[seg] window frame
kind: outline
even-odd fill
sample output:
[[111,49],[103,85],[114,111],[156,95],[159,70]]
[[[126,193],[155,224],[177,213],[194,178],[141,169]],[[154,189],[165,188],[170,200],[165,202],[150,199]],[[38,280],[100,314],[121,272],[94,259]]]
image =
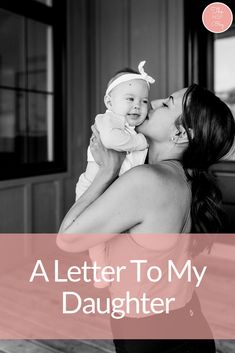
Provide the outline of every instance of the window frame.
[[53,92],[54,96],[53,107],[53,137],[54,157],[53,161],[49,161],[33,163],[17,164],[17,166],[2,166],[0,173],[0,180],[6,180],[23,178],[32,176],[36,176],[66,172],[67,170],[67,142],[66,105],[66,30],[66,0],[54,0],[52,7],[39,2],[31,0],[24,0],[24,7],[21,2],[12,0],[1,0],[0,9],[52,26],[53,38]]
[[[184,6],[185,36],[184,40],[185,44],[185,86],[188,86],[194,82],[199,84],[213,91],[214,89],[214,34],[208,31],[204,26],[202,22],[202,13],[206,6],[210,4],[212,0],[200,0],[194,1],[184,0]],[[222,161],[214,165],[213,165],[211,169],[216,172],[223,173],[235,173],[235,161]],[[235,5],[234,0],[223,0],[223,3],[229,6],[233,13],[234,14],[233,23],[235,22]]]

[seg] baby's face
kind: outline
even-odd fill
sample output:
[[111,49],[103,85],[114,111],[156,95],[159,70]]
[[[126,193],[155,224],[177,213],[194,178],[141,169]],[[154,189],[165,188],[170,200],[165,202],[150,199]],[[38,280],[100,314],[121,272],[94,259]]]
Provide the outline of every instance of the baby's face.
[[147,84],[144,80],[140,79],[134,79],[129,81],[121,83],[113,89],[110,93],[110,105],[109,109],[115,113],[121,115],[125,117],[129,125],[133,126],[137,126],[141,124],[145,119],[147,115],[148,111],[148,98],[149,90]]

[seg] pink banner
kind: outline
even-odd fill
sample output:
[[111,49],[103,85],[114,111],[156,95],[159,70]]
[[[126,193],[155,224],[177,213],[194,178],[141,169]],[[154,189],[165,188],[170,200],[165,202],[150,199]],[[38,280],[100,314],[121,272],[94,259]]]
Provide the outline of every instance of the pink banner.
[[[113,339],[113,334],[118,338],[211,338],[210,333],[216,339],[235,339],[235,234],[209,235],[217,240],[210,254],[204,253],[194,259],[186,252],[179,258],[173,248],[164,251],[150,250],[146,253],[135,235],[135,242],[138,249],[138,256],[132,254],[131,246],[117,256],[110,251],[107,263],[101,270],[103,281],[107,282],[107,287],[103,289],[94,288],[94,281],[99,281],[98,265],[90,261],[88,252],[72,253],[61,251],[56,244],[56,234],[0,234],[0,311],[0,339]],[[192,235],[156,234],[160,242],[169,237],[177,247],[180,239],[187,242]],[[115,236],[111,241],[116,241],[118,237],[131,237],[124,234]],[[202,239],[207,235],[196,235]],[[85,235],[95,237],[99,235]]]

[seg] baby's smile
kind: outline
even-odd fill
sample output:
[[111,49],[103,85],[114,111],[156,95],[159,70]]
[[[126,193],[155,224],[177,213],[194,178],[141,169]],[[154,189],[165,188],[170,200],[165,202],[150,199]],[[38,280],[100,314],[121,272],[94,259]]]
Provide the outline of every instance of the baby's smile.
[[126,114],[130,117],[135,117],[133,118],[137,117],[136,118],[140,117],[140,113],[128,113],[130,114]]
[[142,123],[144,119],[141,113],[139,112],[134,112],[132,113],[128,113],[126,116],[127,121],[129,124],[129,125],[133,126],[137,126],[141,124]]

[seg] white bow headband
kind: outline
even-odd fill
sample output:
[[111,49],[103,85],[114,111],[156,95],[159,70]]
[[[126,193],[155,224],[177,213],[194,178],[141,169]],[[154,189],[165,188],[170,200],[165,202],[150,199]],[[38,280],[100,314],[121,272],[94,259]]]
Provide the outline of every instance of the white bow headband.
[[145,80],[148,86],[148,87],[155,82],[155,80],[145,72],[143,66],[145,65],[146,61],[141,61],[138,66],[139,74],[131,73],[125,73],[113,81],[108,87],[106,91],[106,95],[108,95],[112,89],[121,83],[126,82],[130,80],[136,79],[140,79]]

